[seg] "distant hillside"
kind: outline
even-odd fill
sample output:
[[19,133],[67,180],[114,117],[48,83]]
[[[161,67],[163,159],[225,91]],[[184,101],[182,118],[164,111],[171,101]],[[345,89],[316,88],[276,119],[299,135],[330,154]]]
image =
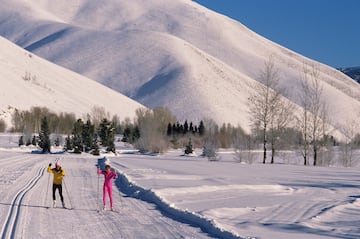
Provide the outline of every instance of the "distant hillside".
[[342,68],[339,68],[340,72],[341,70],[342,72],[355,80],[360,83],[360,67],[346,67]]
[[23,49],[4,38],[0,37],[0,108],[0,118],[5,119],[10,127],[10,116],[14,109],[23,110],[28,110],[34,106],[46,107],[57,113],[63,112],[70,113],[74,113],[77,117],[81,117],[91,112],[94,106],[103,108],[112,115],[118,115],[122,121],[127,117],[134,118],[136,109],[144,106],[125,96],[101,84],[62,67],[58,66],[39,57]]

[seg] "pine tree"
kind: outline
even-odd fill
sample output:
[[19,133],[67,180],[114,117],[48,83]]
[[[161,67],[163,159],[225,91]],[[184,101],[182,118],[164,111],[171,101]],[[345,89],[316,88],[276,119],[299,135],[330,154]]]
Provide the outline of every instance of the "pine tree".
[[205,133],[205,127],[203,121],[200,121],[200,125],[199,125],[198,129],[200,136],[203,136]]
[[82,134],[82,138],[83,146],[86,152],[90,151],[93,147],[94,140],[95,134],[95,126],[91,124],[91,121],[89,120],[87,120],[86,124],[83,125]]
[[58,147],[60,144],[60,139],[58,136],[55,140],[54,144],[56,144],[54,145]]
[[65,138],[65,142],[64,151],[69,151],[73,149],[72,142],[70,141],[72,141],[70,137],[70,135],[69,135]]
[[187,134],[189,130],[189,128],[187,120],[186,119],[183,127],[183,134]]
[[189,138],[189,141],[187,145],[186,144],[185,154],[189,154],[193,153],[193,149],[192,145],[191,138]]
[[105,117],[101,122],[99,126],[98,133],[100,139],[100,143],[101,145],[106,147],[107,145],[108,135],[109,133],[110,123]]
[[35,134],[32,139],[32,145],[35,146],[37,145],[37,140]]
[[74,148],[74,153],[81,153],[83,150],[83,141],[82,136],[83,126],[84,124],[82,120],[80,119],[79,119],[75,122],[74,126],[72,134],[73,134],[72,142],[73,150]]
[[172,136],[173,134],[172,127],[171,123],[169,123],[167,129],[167,136]]
[[18,143],[19,147],[23,145],[24,145],[24,139],[23,138],[25,137],[21,136],[20,135],[19,142]]
[[132,141],[133,143],[137,141],[140,137],[140,130],[138,126],[135,126],[132,136]]
[[39,146],[42,150],[43,153],[50,153],[51,151],[50,133],[50,131],[47,117],[43,117],[41,121],[41,127],[39,135]]
[[93,155],[98,156],[100,155],[99,145],[98,144],[97,139],[93,144],[92,153]]
[[126,127],[124,130],[123,135],[122,142],[131,143],[130,140],[131,135],[131,131],[130,127]]
[[110,122],[106,119],[104,119],[100,122],[98,133],[99,131],[100,144],[105,147],[108,152],[114,152],[115,154],[115,143],[114,145],[115,137],[115,131],[114,124]]
[[192,133],[194,133],[194,129],[193,124],[194,123],[190,122],[189,131]]

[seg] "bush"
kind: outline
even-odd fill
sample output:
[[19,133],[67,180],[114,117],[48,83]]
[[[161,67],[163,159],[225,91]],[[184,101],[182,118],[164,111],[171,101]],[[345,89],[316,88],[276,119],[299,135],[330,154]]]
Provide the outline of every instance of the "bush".
[[0,120],[0,132],[5,132],[7,126],[5,121],[1,119]]
[[203,156],[208,158],[209,161],[216,161],[220,159],[217,156],[217,145],[216,140],[213,139],[215,138],[207,138],[205,141],[203,149],[203,153],[202,154]]
[[193,148],[191,140],[191,138],[189,138],[189,141],[187,145],[186,146],[185,150],[185,154],[192,154],[193,152]]

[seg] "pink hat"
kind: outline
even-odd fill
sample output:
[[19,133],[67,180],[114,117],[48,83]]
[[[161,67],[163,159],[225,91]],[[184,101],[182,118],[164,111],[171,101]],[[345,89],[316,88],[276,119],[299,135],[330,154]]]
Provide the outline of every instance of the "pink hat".
[[57,161],[55,164],[56,167],[60,166],[60,165]]

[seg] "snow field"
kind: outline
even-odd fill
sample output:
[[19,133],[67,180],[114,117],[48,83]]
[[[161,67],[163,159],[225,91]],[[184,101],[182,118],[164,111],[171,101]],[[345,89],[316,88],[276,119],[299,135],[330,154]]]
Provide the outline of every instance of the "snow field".
[[[293,154],[286,154],[288,164],[263,165],[256,162],[251,165],[237,163],[231,151],[221,150],[221,161],[211,162],[199,156],[199,149],[193,157],[182,156],[182,151],[175,150],[159,156],[142,155],[124,145],[118,146],[118,155],[104,155],[100,157],[84,154],[79,155],[64,153],[56,153],[44,155],[31,153],[34,148],[16,147],[17,136],[0,135],[0,212],[1,238],[97,238],[103,238],[103,234],[110,238],[273,238],[308,238],[312,239],[325,238],[359,238],[358,222],[360,218],[359,200],[360,196],[358,173],[358,168],[326,167],[301,166]],[[114,207],[116,212],[97,210],[102,204],[102,189],[103,177],[96,174],[96,164],[110,163],[119,173],[119,178],[114,183]],[[51,204],[51,184],[52,176],[43,171],[50,162],[54,163],[58,158],[66,173],[63,193],[66,206],[73,209],[48,208]],[[37,181],[32,187],[25,187],[33,180]],[[23,195],[15,200],[16,195]]]
[[[180,156],[180,151],[172,155],[156,156],[130,155],[126,154],[111,158],[112,164],[130,181],[119,187],[125,189],[126,185],[130,185],[127,194],[137,198],[155,203],[162,209],[172,216],[199,226],[205,231],[211,231],[220,238],[359,238],[359,233],[356,222],[360,217],[360,210],[357,206],[360,191],[355,169],[315,167],[307,167],[296,165],[263,165],[259,164],[247,165],[236,163],[230,157],[218,162],[210,162],[202,158]],[[229,234],[220,234],[225,231]]]
[[[156,206],[124,195],[114,187],[114,205],[116,212],[104,211],[96,212],[97,204],[102,197],[101,193],[102,178],[99,179],[100,185],[99,196],[97,192],[98,178],[96,171],[97,158],[89,155],[54,154],[48,155],[32,154],[23,150],[9,150],[1,149],[0,154],[1,199],[0,204],[0,225],[5,225],[8,220],[10,225],[2,228],[0,238],[105,238],[129,238],[210,238],[198,228],[178,222],[167,217],[157,210]],[[21,202],[12,200],[17,194],[21,194],[24,187],[30,179],[34,178],[38,171],[45,169],[50,162],[54,163],[58,157],[66,173],[65,180],[67,192],[63,184],[63,193],[67,207],[74,208],[70,210],[59,208],[51,208],[52,201],[51,190],[52,177],[46,173],[42,174],[37,182],[24,196]],[[57,206],[60,201],[57,193]]]

